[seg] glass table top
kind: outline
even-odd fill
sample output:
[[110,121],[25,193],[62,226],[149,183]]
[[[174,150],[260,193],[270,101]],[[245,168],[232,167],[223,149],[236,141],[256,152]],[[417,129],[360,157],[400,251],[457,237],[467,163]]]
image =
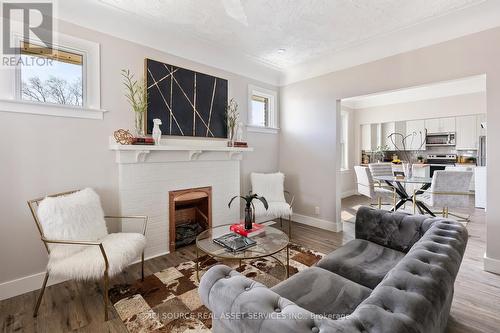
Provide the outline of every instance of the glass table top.
[[196,239],[196,244],[199,249],[213,257],[233,259],[247,259],[258,258],[272,255],[286,248],[289,243],[288,235],[282,231],[276,228],[268,226],[264,226],[264,231],[257,235],[251,237],[251,239],[256,241],[256,245],[249,248],[243,251],[237,252],[232,252],[227,250],[223,247],[213,242],[213,239],[232,232],[230,229],[230,225],[222,225],[204,231],[199,234]]
[[384,176],[375,176],[372,178],[381,181],[397,182],[404,183],[413,183],[424,184],[428,184],[432,183],[432,177],[412,177],[410,178],[404,177]]

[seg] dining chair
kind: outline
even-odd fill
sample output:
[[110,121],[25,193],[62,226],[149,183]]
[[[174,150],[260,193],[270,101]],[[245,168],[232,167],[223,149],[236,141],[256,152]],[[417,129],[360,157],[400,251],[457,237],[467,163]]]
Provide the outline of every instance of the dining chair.
[[[382,205],[382,200],[392,198],[395,207],[396,197],[396,193],[394,189],[380,184],[375,182],[373,178],[369,167],[359,166],[354,166],[355,171],[357,179],[357,183],[358,193],[365,196],[369,197],[371,199],[376,199],[378,208],[380,209]],[[369,205],[373,205],[372,203]]]
[[371,173],[373,177],[384,176],[393,176],[392,163],[388,162],[379,162],[377,163],[369,163],[368,166]]
[[[469,189],[472,176],[472,172],[468,171],[453,171],[439,170],[434,172],[431,185],[428,190],[418,190],[414,191],[413,201],[414,213],[416,213],[416,201],[420,201],[430,207],[443,209],[441,212],[443,217],[450,217],[449,208],[460,207],[467,207],[469,204],[469,197],[471,193]],[[458,216],[468,221],[470,217],[464,217]]]
[[254,217],[257,222],[261,223],[271,221],[279,217],[280,225],[282,228],[283,218],[288,219],[288,232],[290,240],[291,238],[291,218],[293,211],[294,195],[284,189],[284,182],[285,176],[282,172],[272,173],[257,173],[253,172],[250,176],[251,180],[251,192],[259,195],[265,198],[268,204],[268,209],[265,209],[264,205],[258,199],[252,202],[254,209]]
[[[90,187],[82,190],[78,190],[55,194],[27,201],[42,241],[48,253],[48,261],[46,273],[32,315],[36,317],[39,309],[49,276],[67,279],[73,279],[86,281],[103,279],[104,319],[108,321],[109,287],[109,279],[122,271],[140,256],[141,260],[141,277],[144,281],[144,251],[146,244],[145,234],[148,220],[148,216],[104,216],[99,197]],[[130,219],[136,221],[142,221],[141,233],[108,233],[105,219]]]

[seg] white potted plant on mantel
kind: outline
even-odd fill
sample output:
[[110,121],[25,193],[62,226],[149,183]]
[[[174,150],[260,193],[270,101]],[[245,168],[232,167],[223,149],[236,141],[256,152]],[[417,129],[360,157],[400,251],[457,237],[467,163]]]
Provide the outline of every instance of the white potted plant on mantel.
[[226,108],[226,121],[228,133],[228,140],[229,138],[228,146],[232,147],[234,142],[236,129],[238,122],[239,115],[238,108],[238,104],[235,100],[234,98],[231,98]]
[[125,97],[126,97],[132,109],[135,114],[135,129],[137,137],[144,137],[144,116],[146,112],[147,108],[147,92],[143,79],[139,82],[135,79],[133,74],[127,69],[122,69],[121,73],[123,78],[123,84],[126,89]]

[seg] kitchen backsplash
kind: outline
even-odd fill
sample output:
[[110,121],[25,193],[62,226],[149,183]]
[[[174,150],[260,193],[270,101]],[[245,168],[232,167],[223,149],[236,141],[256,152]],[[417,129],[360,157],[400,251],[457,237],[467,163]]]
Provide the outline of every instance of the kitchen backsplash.
[[[453,149],[449,147],[430,147],[425,150],[419,151],[407,151],[407,154],[415,161],[420,156],[426,159],[428,155],[451,154],[457,154],[457,162],[459,162],[460,156],[469,157],[476,159],[477,157],[477,150],[459,150]],[[372,152],[365,153],[363,150],[362,155],[362,163],[367,163],[375,162],[382,159],[383,157],[383,161],[392,161],[394,155],[398,155],[399,159],[403,160],[404,158],[403,154],[398,153],[398,151],[385,151],[382,156],[380,153]],[[367,162],[367,157],[370,160]]]

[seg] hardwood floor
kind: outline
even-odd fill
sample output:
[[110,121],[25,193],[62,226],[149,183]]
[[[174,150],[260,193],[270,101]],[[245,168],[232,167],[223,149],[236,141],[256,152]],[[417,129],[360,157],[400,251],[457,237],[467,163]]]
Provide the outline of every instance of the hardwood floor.
[[[47,288],[37,319],[32,317],[32,310],[37,292],[31,292],[0,302],[0,326],[3,332],[105,332],[126,332],[125,327],[112,308],[110,312],[110,320],[104,323],[103,314],[102,287],[97,283],[83,283],[68,281]],[[463,262],[455,284],[455,293],[447,332],[459,333],[500,332],[500,276],[482,270],[482,259],[485,249],[485,237],[486,231],[483,210],[465,207],[460,213],[472,212],[471,221],[467,226],[470,237]],[[312,249],[327,253],[354,238],[354,223],[344,223],[344,232],[335,233],[299,224],[293,225],[293,241]],[[194,258],[194,247],[190,246],[179,250],[174,253],[149,260],[145,264],[145,274],[149,274]],[[112,279],[111,284],[130,282],[140,278],[140,265],[134,265],[118,276]],[[368,203],[362,197],[354,196],[342,201],[343,215],[353,214],[358,205]]]

